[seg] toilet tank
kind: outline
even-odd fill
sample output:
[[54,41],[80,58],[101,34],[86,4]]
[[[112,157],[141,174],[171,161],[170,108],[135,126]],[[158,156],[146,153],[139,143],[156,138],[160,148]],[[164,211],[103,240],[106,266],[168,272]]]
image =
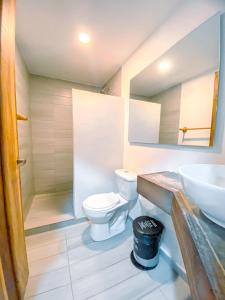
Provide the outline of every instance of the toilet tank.
[[115,170],[116,178],[116,180],[118,191],[121,197],[128,201],[136,201],[138,196],[137,191],[137,176],[134,172],[123,169],[118,169],[120,170]]

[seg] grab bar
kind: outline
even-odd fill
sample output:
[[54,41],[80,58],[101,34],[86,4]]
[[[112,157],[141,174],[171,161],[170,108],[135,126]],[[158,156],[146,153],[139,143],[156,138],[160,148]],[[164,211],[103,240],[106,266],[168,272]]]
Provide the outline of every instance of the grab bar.
[[186,131],[197,130],[209,130],[212,128],[210,127],[204,127],[194,128],[182,127],[184,128],[180,128],[178,129],[184,133],[188,132]]

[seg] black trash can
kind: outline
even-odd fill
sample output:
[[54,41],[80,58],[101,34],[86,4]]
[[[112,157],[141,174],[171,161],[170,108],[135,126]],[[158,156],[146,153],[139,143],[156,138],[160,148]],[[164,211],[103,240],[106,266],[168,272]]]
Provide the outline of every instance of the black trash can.
[[138,268],[143,270],[147,270],[155,268],[158,264],[159,260],[159,245],[162,232],[164,228],[163,224],[157,220],[153,218],[146,216],[142,216],[137,218],[133,221],[134,248],[131,254],[131,260],[134,265]]

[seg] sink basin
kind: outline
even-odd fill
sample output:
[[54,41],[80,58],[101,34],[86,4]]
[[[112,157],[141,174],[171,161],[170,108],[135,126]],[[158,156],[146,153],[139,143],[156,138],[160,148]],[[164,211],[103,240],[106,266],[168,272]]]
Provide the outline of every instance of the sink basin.
[[194,204],[196,204],[205,215],[214,222],[225,228],[225,165],[203,164],[192,164],[188,165],[182,166],[179,170],[183,187],[185,193]]

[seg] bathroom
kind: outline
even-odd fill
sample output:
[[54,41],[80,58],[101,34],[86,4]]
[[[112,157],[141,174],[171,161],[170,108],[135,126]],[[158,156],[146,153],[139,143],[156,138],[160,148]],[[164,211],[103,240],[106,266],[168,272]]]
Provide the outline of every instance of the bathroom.
[[[5,290],[2,299],[16,299],[43,300],[53,299],[78,300],[134,299],[149,300],[197,300],[225,299],[225,224],[224,213],[225,151],[225,55],[225,2],[221,0],[100,1],[2,0],[12,4],[3,11],[3,16],[11,10],[9,28],[14,28],[15,32],[9,30],[12,63],[15,71],[12,99],[16,97],[15,122],[16,133],[17,192],[11,195],[7,190],[8,185],[4,182],[6,219],[12,268],[15,281],[15,292],[5,276]],[[151,243],[147,247],[147,259],[143,255],[143,248],[138,255],[138,245],[148,229],[148,222],[160,228],[157,240],[151,231],[157,246],[153,257],[149,258]],[[1,148],[3,167],[10,148],[10,140],[4,139]],[[1,117],[0,135],[13,137],[9,122],[4,128],[4,118]],[[2,279],[1,268],[4,253],[0,253],[0,284]],[[10,179],[10,174],[2,167],[3,177]]]

